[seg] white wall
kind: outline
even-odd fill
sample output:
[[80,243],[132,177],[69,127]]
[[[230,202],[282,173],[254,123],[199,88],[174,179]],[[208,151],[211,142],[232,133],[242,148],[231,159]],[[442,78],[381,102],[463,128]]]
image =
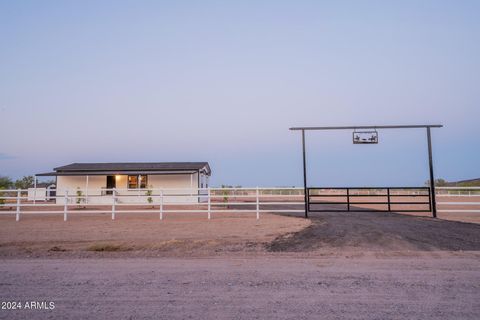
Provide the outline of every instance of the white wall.
[[[196,197],[186,195],[186,193],[196,195],[198,186],[198,173],[192,174],[182,174],[160,175],[148,175],[148,186],[154,189],[180,189],[178,190],[165,190],[163,195],[167,195],[164,199],[164,203],[181,202],[198,202]],[[168,195],[176,194],[177,196],[168,197]],[[180,194],[184,194],[186,196],[179,196]]]
[[58,176],[56,185],[57,187],[57,196],[61,196],[65,195],[65,191],[68,190],[69,194],[74,194],[78,188],[82,189],[84,192],[86,185],[86,176]]
[[[148,175],[147,180],[147,187],[154,189],[182,189],[180,190],[165,190],[164,195],[164,203],[183,202],[197,202],[197,197],[193,196],[197,194],[198,182],[198,173],[192,174],[175,174],[153,175]],[[112,204],[112,199],[111,195],[102,195],[101,189],[105,189],[107,177],[105,174],[101,176],[89,176],[88,181],[88,190],[86,189],[87,181],[86,176],[57,176],[57,196],[64,196],[67,189],[70,195],[75,195],[79,188],[85,196],[89,196],[87,200],[89,204]],[[116,203],[147,203],[146,189],[136,189],[128,190],[127,180],[128,175],[116,175],[116,189],[119,189],[117,193],[119,197]],[[57,199],[57,203],[63,203],[63,199]],[[154,191],[154,195],[159,195],[159,191]],[[167,196],[174,194],[178,195],[173,197]],[[160,200],[154,199],[154,203]],[[129,197],[122,197],[122,196],[129,195]],[[75,203],[73,198],[71,203]],[[181,194],[186,196],[178,196]]]
[[46,193],[47,189],[42,187],[43,188],[28,188],[28,201],[45,201],[46,199]]

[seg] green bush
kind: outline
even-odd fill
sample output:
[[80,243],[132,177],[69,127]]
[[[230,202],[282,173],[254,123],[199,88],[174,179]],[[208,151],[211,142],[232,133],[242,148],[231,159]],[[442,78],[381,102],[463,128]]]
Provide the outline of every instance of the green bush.
[[76,197],[76,202],[79,207],[80,205],[80,204],[85,202],[85,199],[83,197],[83,193],[78,186],[76,193],[77,199]]
[[[154,203],[153,202],[153,197],[152,199],[153,191],[150,189],[149,189],[146,191],[147,201],[150,204]],[[149,186],[149,188],[154,188],[151,186]]]

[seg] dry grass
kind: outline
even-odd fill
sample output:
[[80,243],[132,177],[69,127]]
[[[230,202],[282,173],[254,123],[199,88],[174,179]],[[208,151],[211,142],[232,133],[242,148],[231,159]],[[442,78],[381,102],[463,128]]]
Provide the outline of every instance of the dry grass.
[[133,248],[128,246],[114,244],[104,243],[97,243],[90,245],[87,249],[87,251],[104,252],[111,252],[128,251],[133,250]]

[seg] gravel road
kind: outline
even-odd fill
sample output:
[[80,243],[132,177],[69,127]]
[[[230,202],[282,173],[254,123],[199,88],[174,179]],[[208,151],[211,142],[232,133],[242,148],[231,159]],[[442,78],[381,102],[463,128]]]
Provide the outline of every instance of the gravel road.
[[357,258],[346,255],[339,257],[311,258],[262,256],[246,258],[225,257],[206,259],[159,258],[145,259],[12,259],[0,263],[0,301],[54,301],[54,310],[32,310],[0,311],[1,319],[254,319],[478,319],[480,312],[480,253],[463,253],[429,252],[421,255],[380,257],[374,253]]

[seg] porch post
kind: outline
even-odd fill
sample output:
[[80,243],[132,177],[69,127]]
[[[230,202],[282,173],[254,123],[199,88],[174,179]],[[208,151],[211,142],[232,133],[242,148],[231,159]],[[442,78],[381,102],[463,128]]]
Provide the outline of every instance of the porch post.
[[[190,196],[193,196],[193,177],[194,173],[193,172],[190,176]],[[197,198],[197,202],[199,200],[198,196]],[[197,190],[198,192],[198,189]]]

